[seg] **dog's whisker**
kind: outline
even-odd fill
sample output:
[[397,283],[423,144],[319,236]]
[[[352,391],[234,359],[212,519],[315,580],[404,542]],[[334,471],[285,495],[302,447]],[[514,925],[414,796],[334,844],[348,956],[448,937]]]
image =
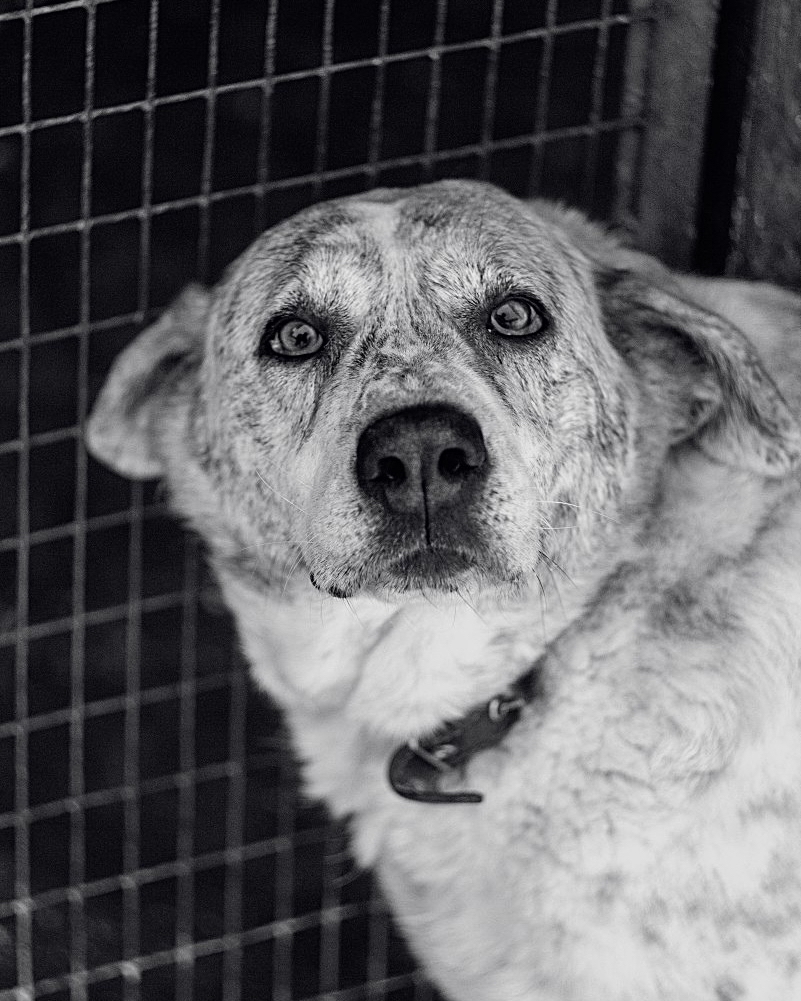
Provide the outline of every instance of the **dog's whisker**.
[[545,568],[548,572],[551,585],[558,601],[560,610],[563,616],[566,616],[566,610],[558,580],[555,578],[553,570],[545,563]]
[[573,509],[577,511],[589,511],[614,524],[621,524],[620,521],[602,510],[586,503],[581,504],[559,500],[538,499],[538,503],[565,507]]
[[282,590],[282,595],[285,594],[288,587],[295,573],[303,558],[303,554],[299,551],[291,565],[285,572],[285,578]]
[[545,642],[547,635],[547,626],[546,622],[547,606],[547,596],[544,584],[536,569],[533,572],[539,587],[539,605],[543,642]]
[[277,490],[274,486],[270,484],[258,470],[256,470],[256,474],[260,481],[273,493],[280,499],[289,504],[304,514],[308,513],[293,501],[285,496]]
[[261,540],[257,543],[245,546],[236,547],[235,551],[236,555],[243,556],[260,553],[267,548],[290,548],[295,545],[288,540],[276,538],[274,539],[265,539]]
[[364,630],[365,624],[360,618],[356,610],[347,596],[344,599],[346,605],[353,616],[359,624]]
[[472,602],[462,593],[461,589],[457,588],[454,591],[461,600],[481,621],[485,621],[484,618]]
[[573,587],[577,587],[576,583],[563,567],[551,556],[540,548],[539,554],[542,559],[546,560],[546,564],[549,568],[552,567],[559,571],[564,577]]

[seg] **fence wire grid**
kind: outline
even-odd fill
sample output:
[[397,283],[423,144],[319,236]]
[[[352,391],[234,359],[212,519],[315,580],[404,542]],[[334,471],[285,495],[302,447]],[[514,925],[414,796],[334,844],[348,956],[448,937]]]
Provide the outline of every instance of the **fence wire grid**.
[[648,7],[619,0],[177,0],[0,0],[0,786],[0,1001],[254,1001],[298,999],[428,1001],[434,997],[388,918],[367,874],[353,873],[343,832],[300,795],[279,712],[252,688],[196,541],[169,519],[157,485],[125,482],[89,459],[80,438],[84,419],[115,355],[188,280],[211,282],[262,228],[323,197],[456,175],[491,179],[515,193],[560,197],[601,217],[626,219],[643,129],[644,65],[631,57],[632,39],[650,28]]

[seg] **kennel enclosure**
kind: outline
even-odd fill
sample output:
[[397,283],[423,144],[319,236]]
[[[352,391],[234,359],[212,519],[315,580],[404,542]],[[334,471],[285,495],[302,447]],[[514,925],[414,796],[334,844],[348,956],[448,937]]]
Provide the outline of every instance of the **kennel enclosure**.
[[[783,168],[798,149],[790,78],[772,125],[762,112],[771,80],[736,67],[748,129],[711,157],[706,109],[720,82],[721,14],[716,3],[647,3],[642,0],[90,0],[0,0],[0,827],[0,1001],[143,1001],[433,999],[366,873],[353,872],[345,833],[302,796],[278,710],[253,689],[196,540],[169,517],[159,485],[124,482],[88,458],[80,433],[112,358],[190,281],[212,282],[259,231],[320,198],[459,175],[493,181],[517,194],[560,198],[614,223],[675,266],[698,264],[700,198],[720,164],[731,173],[731,196],[721,208],[729,267],[793,278],[799,227],[783,210],[799,190],[788,178],[786,200],[777,207],[758,175]],[[786,67],[800,23],[791,5],[767,0],[752,23],[731,28],[740,44],[751,30],[765,66]],[[784,252],[769,259],[765,218],[782,221]],[[779,131],[788,151],[765,167],[766,147]],[[780,41],[772,33],[778,16],[787,24]]]

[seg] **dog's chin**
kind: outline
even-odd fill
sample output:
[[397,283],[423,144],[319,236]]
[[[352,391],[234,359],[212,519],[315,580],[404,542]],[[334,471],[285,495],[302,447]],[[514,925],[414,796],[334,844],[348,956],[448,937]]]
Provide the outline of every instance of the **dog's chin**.
[[344,574],[334,574],[329,582],[312,571],[310,578],[314,586],[334,597],[347,598],[362,594],[391,599],[424,594],[430,597],[483,590],[514,587],[518,575],[494,561],[463,550],[425,546],[371,561],[359,569],[350,568]]

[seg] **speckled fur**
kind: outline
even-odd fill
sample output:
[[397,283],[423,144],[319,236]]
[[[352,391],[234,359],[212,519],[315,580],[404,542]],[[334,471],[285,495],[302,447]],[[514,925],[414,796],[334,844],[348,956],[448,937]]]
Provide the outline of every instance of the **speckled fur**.
[[[176,509],[203,535],[257,680],[284,706],[310,791],[350,821],[360,862],[375,867],[393,907],[433,979],[456,1001],[786,1001],[801,997],[801,506],[799,502],[801,299],[768,286],[672,275],[653,259],[624,248],[578,214],[544,203],[524,204],[484,184],[445,182],[421,188],[368,194],[311,208],[260,237],[213,291],[191,288],[118,359],[87,428],[91,450],[127,476],[164,478]],[[359,491],[354,472],[356,441],[367,423],[396,408],[430,402],[457,404],[480,421],[491,465],[487,483],[470,509],[430,527],[442,559],[418,574],[407,558],[420,541],[391,531]],[[387,759],[399,740],[422,734],[497,692],[541,656],[545,691],[499,748],[476,756],[459,782],[485,793],[481,805],[433,806],[399,800],[385,782]],[[258,356],[264,322],[283,310],[309,316],[329,337],[324,352],[303,364]],[[485,324],[491,298],[516,291],[536,296],[552,318],[544,335],[524,342],[492,337]]]

